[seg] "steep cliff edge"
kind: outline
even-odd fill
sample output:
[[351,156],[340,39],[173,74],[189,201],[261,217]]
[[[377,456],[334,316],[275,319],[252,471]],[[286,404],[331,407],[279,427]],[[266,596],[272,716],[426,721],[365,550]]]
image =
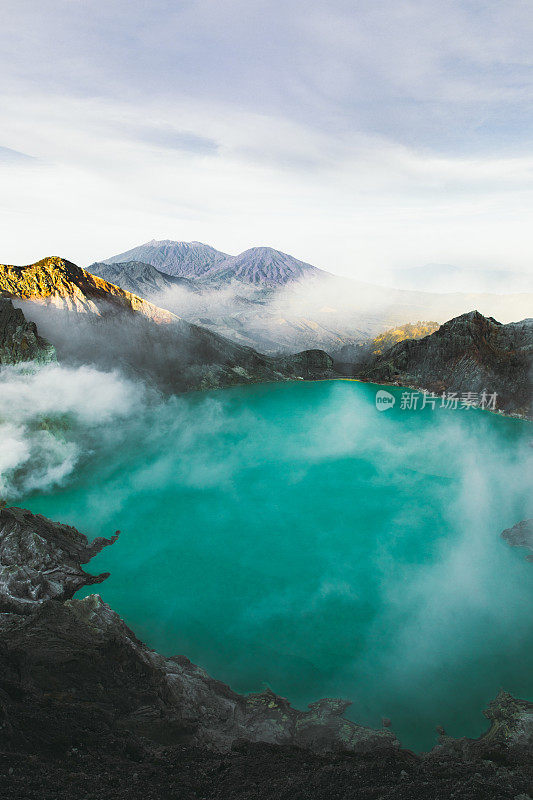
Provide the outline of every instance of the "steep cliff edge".
[[36,325],[26,320],[22,311],[15,308],[10,300],[0,297],[0,365],[10,365],[33,360],[43,364],[55,360],[55,350],[53,346],[38,334]]
[[396,737],[387,729],[371,730],[344,719],[345,701],[321,700],[300,712],[272,692],[240,696],[182,656],[166,658],[144,646],[114,611],[96,595],[72,600],[77,588],[104,580],[106,575],[90,576],[80,566],[117,537],[89,542],[80,532],[18,508],[0,509],[0,790],[6,798],[61,800],[74,797],[114,798],[252,800],[280,797],[347,800],[392,797],[403,800],[427,797],[513,800],[526,795],[532,782],[533,705],[501,693],[485,713],[492,724],[488,733],[477,740],[453,739],[442,733],[439,746],[421,757],[400,748]]
[[504,325],[491,318],[486,318],[475,310],[448,321],[432,334],[421,339],[402,341],[372,358],[359,372],[360,377],[375,381],[393,382],[438,392],[470,392],[479,393],[485,390],[498,395],[498,408],[511,412],[527,415],[530,411],[532,392],[533,358],[533,318]]

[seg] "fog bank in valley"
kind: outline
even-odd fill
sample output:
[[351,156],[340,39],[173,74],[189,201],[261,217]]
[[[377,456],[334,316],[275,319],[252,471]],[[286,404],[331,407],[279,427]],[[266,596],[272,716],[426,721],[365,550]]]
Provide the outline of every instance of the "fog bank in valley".
[[344,345],[372,338],[389,328],[411,322],[430,319],[442,323],[456,316],[474,310],[504,323],[523,319],[530,315],[533,301],[533,294],[497,294],[449,293],[439,294],[422,291],[409,291],[383,287],[325,274],[271,290],[235,280],[224,285],[211,285],[207,282],[194,281],[195,292],[183,286],[173,286],[157,292],[141,283],[138,292],[157,305],[183,318],[221,334],[236,342],[251,346],[265,353],[292,352],[317,347],[333,354]]

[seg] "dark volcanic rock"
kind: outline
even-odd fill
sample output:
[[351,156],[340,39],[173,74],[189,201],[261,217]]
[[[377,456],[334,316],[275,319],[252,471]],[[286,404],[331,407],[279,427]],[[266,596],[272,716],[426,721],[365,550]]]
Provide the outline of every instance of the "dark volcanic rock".
[[455,739],[442,732],[439,745],[428,754],[427,758],[440,758],[445,752],[449,755],[460,754],[465,760],[490,759],[500,763],[519,763],[523,761],[533,763],[533,703],[515,698],[502,690],[483,713],[492,724],[489,730],[484,736],[474,740],[466,738]]
[[[36,708],[57,705],[46,734],[41,727],[37,735],[49,737],[50,747],[58,736],[63,740],[71,723],[73,740],[79,740],[81,723],[117,736],[123,731],[158,742],[195,744],[226,750],[238,739],[304,746],[321,751],[340,749],[364,750],[399,746],[394,734],[387,730],[374,731],[347,721],[342,715],[349,703],[327,699],[311,704],[307,712],[296,711],[286,700],[269,691],[244,697],[235,693],[181,656],[166,659],[142,644],[114,611],[95,594],[83,599],[69,599],[82,586],[103,581],[107,574],[92,578],[79,566],[116,539],[98,539],[91,544],[76,529],[56,523],[22,509],[0,509],[0,582],[3,614],[0,619],[2,673],[17,684],[18,688]],[[30,743],[37,734],[21,717],[17,741]],[[67,708],[52,699],[57,690],[70,698]],[[22,656],[26,666],[22,683],[17,665]]]
[[[519,522],[511,528],[504,530],[501,535],[507,541],[510,546],[527,548],[533,551],[533,519],[530,519]],[[529,561],[533,561],[533,554],[525,557]]]
[[69,600],[76,588],[105,578],[88,576],[79,566],[112,540],[100,539],[91,544],[76,530],[16,508],[0,510],[0,576],[4,589],[4,607],[0,615],[0,796],[15,800],[65,800],[77,797],[93,800],[197,800],[203,798],[217,800],[328,800],[427,799],[512,800],[527,798],[533,784],[532,752],[533,705],[501,692],[486,713],[492,727],[480,740],[452,739],[443,733],[439,746],[421,757],[400,749],[397,739],[387,728],[376,732],[349,722],[342,716],[347,704],[337,700],[320,700],[303,713],[270,691],[248,696],[240,696],[182,656],[166,658],[148,649],[98,595]]
[[376,381],[393,382],[439,392],[497,392],[497,407],[510,412],[528,414],[532,393],[533,343],[533,319],[504,325],[474,311],[453,319],[443,325],[434,333],[422,339],[402,341],[371,360],[361,372],[361,377]]
[[0,510],[0,610],[25,614],[31,612],[35,607],[51,599],[64,600],[72,598],[75,592],[84,586],[102,582],[107,577],[108,572],[96,577],[86,574],[79,564],[86,563],[104,547],[115,542],[118,534],[109,539],[98,538],[89,544],[86,538],[73,527],[52,522],[46,518],[18,508],[5,508]]
[[314,378],[331,377],[335,376],[333,360],[325,351],[317,349],[312,349],[291,355],[278,357],[277,362],[284,368],[296,374],[306,378]]
[[13,307],[11,300],[0,297],[0,364],[14,364],[34,360],[43,363],[55,360],[54,346],[38,335],[35,323],[26,321],[22,311]]

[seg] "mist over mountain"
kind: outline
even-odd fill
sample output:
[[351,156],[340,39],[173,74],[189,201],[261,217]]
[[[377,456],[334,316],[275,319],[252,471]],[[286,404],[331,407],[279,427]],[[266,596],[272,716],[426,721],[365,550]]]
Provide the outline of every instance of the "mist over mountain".
[[100,315],[115,312],[135,313],[157,323],[166,323],[176,321],[174,315],[133,294],[82,269],[68,260],[53,255],[28,266],[19,266],[0,264],[0,291],[4,296],[51,306],[61,310]]
[[187,278],[172,276],[155,268],[150,264],[138,261],[125,262],[108,264],[104,262],[93,263],[88,269],[89,272],[138,296],[149,298],[175,287],[181,287],[186,290],[199,292],[199,288],[193,281]]
[[533,292],[533,274],[504,269],[473,269],[450,264],[434,263],[429,263],[425,265],[395,270],[386,273],[382,280],[384,284],[398,288],[407,289],[420,289],[431,292],[506,293]]
[[[476,308],[486,316],[493,316],[505,322],[517,321],[530,315],[533,304],[533,294],[450,293],[423,291],[379,285],[337,276],[269,247],[254,247],[236,256],[228,256],[204,244],[166,241],[153,241],[88,268],[189,321],[210,329],[236,342],[253,347],[264,353],[291,353],[315,347],[336,355],[343,348],[371,339],[388,329],[430,318],[439,324]],[[190,283],[168,286],[162,274],[146,276],[138,265],[133,270],[128,259],[134,252],[147,259],[147,267],[184,276]],[[190,290],[193,286],[199,291],[193,295]]]
[[204,389],[243,383],[283,380],[290,378],[331,375],[332,360],[326,353],[316,350],[277,358],[260,354],[256,350],[232,342],[215,332],[189,322],[78,267],[65,259],[51,257],[25,267],[0,265],[0,292],[22,308],[27,321],[37,323],[40,333],[56,348],[58,359],[67,364],[90,364],[102,369],[121,369],[165,391],[182,391],[195,388]]

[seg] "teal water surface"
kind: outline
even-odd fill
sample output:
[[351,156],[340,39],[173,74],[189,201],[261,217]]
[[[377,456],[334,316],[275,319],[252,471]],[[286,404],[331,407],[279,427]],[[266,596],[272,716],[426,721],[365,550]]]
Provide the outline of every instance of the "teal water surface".
[[454,735],[477,735],[487,726],[481,711],[502,687],[517,695],[533,699],[533,566],[500,539],[501,530],[532,514],[530,424],[475,410],[401,410],[399,389],[391,390],[398,400],[394,408],[379,414],[374,401],[377,386],[330,381],[253,386],[170,399],[124,425],[122,439],[102,428],[100,442],[64,488],[24,498],[27,508],[78,527],[91,537],[123,531],[117,543],[94,559],[90,572],[111,571],[111,577],[97,590],[148,645],[167,654],[183,653],[238,691],[256,691],[267,685],[300,707],[323,696],[343,696],[353,703],[347,715],[364,724],[379,726],[386,715],[404,744],[417,749],[433,746],[437,723]]

